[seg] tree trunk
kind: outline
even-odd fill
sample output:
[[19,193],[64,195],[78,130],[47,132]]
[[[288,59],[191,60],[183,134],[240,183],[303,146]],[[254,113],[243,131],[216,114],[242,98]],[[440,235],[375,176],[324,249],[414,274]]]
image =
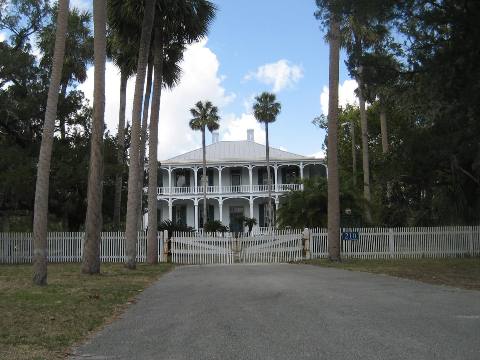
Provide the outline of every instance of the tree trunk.
[[353,119],[351,122],[351,139],[352,145],[351,143],[352,149],[352,167],[353,185],[355,189],[357,185],[357,167],[356,150],[355,129],[355,122]]
[[[65,124],[65,120],[66,119],[62,118],[60,120],[60,126],[61,140],[65,140],[66,134]],[[61,85],[61,92],[62,100],[65,101],[66,97],[67,88],[67,84],[65,83]]]
[[158,244],[157,235],[158,231],[157,226],[157,189],[158,185],[157,180],[158,164],[157,159],[158,137],[158,127],[160,106],[162,85],[163,63],[163,44],[161,40],[161,30],[158,24],[155,27],[154,67],[155,69],[155,74],[153,86],[153,97],[152,101],[149,134],[149,156],[148,165],[149,169],[148,182],[148,215],[147,250],[147,261],[150,265],[158,263]]
[[203,162],[203,173],[202,177],[203,189],[203,198],[204,202],[203,203],[203,228],[205,228],[205,224],[207,223],[207,201],[206,203],[207,195],[207,183],[206,162],[206,151],[205,134],[206,130],[204,125],[202,131],[202,140]]
[[361,129],[362,145],[362,158],[363,170],[364,192],[364,199],[366,200],[365,209],[365,217],[367,222],[371,224],[372,218],[371,219],[370,205],[371,198],[370,187],[369,159],[368,142],[368,129],[367,116],[365,106],[365,99],[363,93],[363,84],[361,72],[361,66],[359,70],[360,74],[357,79],[358,87],[358,92],[360,112]]
[[144,17],[142,23],[142,27],[139,52],[137,67],[137,74],[135,86],[132,116],[130,159],[128,186],[127,211],[126,224],[126,261],[125,266],[130,269],[136,269],[137,244],[138,230],[137,226],[138,216],[138,202],[140,198],[138,183],[140,160],[139,162],[140,148],[140,133],[143,91],[145,83],[145,77],[150,45],[151,35],[153,24],[155,8],[155,0],[145,0],[145,6]]
[[125,158],[124,160],[125,134],[125,120],[126,98],[126,93],[128,78],[125,73],[125,71],[121,71],[120,96],[120,101],[119,118],[117,136],[117,164],[119,167],[115,180],[114,209],[113,221],[115,229],[119,232],[121,213],[121,204],[123,172],[124,164]]
[[271,178],[270,169],[269,148],[269,140],[268,127],[268,123],[266,120],[265,124],[266,140],[266,153],[267,175],[267,180],[268,188],[267,186],[268,196],[268,203],[267,207],[268,217],[268,227],[272,227],[272,216],[271,195]]
[[105,74],[106,52],[106,0],[95,0],[93,5],[94,25],[94,107],[90,152],[90,159],[88,177],[87,200],[87,210],[85,224],[85,234],[82,273],[94,274],[100,272],[100,248],[102,225],[102,203],[103,181],[103,143],[104,121],[105,99]]
[[382,139],[382,148],[383,154],[387,154],[389,150],[388,139],[387,122],[386,113],[383,107],[382,107],[380,111],[380,120]]
[[33,283],[36,285],[47,285],[47,233],[48,211],[49,181],[49,176],[55,126],[60,84],[62,74],[69,10],[69,0],[59,0],[55,42],[53,62],[46,108],[43,132],[38,163],[35,194],[33,227],[34,239],[33,245],[34,249],[33,266]]
[[329,45],[330,49],[329,60],[329,95],[327,156],[328,168],[328,247],[329,259],[333,261],[340,261],[341,257],[340,252],[340,219],[338,159],[337,139],[338,127],[338,94],[339,72],[340,29],[340,24],[332,15],[330,24]]
[[142,126],[141,132],[140,147],[140,158],[139,177],[138,181],[139,191],[140,197],[138,205],[138,222],[137,226],[140,231],[142,227],[143,212],[142,214],[143,196],[144,175],[145,161],[146,142],[147,136],[147,131],[150,101],[151,91],[152,85],[153,67],[153,63],[151,55],[149,58],[147,74],[147,80],[143,105]]

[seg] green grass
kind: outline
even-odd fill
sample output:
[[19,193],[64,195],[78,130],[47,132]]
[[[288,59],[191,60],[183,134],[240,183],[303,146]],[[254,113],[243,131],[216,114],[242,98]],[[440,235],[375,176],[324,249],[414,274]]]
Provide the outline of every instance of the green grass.
[[49,264],[48,273],[48,287],[37,287],[32,284],[32,265],[0,265],[0,359],[62,359],[71,345],[85,338],[89,332],[97,329],[112,319],[123,310],[128,303],[134,301],[134,297],[162,274],[173,267],[167,263],[153,266],[140,264],[135,271],[125,269],[122,264],[102,264],[102,275],[80,275],[80,264]]
[[318,259],[306,261],[306,263],[321,266],[338,268],[355,271],[359,271],[382,274],[411,279],[433,284],[438,284],[467,289],[480,290],[480,258],[453,258],[451,259],[412,259],[390,260],[345,260],[340,263],[333,262],[323,259]]

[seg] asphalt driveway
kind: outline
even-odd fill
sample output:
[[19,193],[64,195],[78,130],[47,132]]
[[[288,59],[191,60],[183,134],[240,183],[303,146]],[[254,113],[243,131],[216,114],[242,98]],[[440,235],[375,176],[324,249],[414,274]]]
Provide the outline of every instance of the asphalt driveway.
[[87,342],[74,350],[76,355],[71,359],[369,359],[480,359],[480,292],[426,284],[392,277],[305,265],[271,265],[191,266],[179,267],[143,292],[123,316],[106,327]]

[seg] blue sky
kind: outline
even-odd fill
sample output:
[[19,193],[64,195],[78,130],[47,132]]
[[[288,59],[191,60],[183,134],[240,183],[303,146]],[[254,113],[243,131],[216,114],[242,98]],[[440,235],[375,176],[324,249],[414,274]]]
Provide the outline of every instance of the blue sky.
[[[219,106],[222,115],[220,140],[246,140],[246,128],[255,127],[255,140],[264,143],[264,133],[262,127],[255,122],[251,113],[252,98],[263,91],[275,91],[282,106],[282,111],[277,120],[270,128],[270,145],[305,155],[311,155],[321,151],[325,134],[311,124],[311,120],[326,110],[328,75],[328,46],[324,40],[324,34],[313,14],[315,10],[315,0],[280,1],[276,0],[213,0],[219,9],[209,32],[208,38],[188,48],[182,66],[184,75],[179,86],[163,95],[160,119],[159,158],[165,159],[200,146],[200,137],[188,128],[189,110],[197,100],[209,99]],[[117,70],[110,64],[107,68],[107,98],[106,121],[109,129],[115,134],[118,109],[117,91],[119,82]],[[340,103],[354,102],[355,81],[350,81],[342,59],[340,74]],[[89,69],[88,81],[80,87],[90,99],[93,92],[93,69]],[[71,5],[91,9],[91,2],[86,0],[72,0]],[[133,79],[129,82],[128,99],[133,98]]]
[[[253,95],[265,90],[272,91],[273,87],[254,79],[245,82],[244,76],[265,64],[272,64],[284,59],[292,66],[299,66],[303,76],[293,84],[277,92],[278,99],[282,104],[282,111],[275,124],[271,126],[272,145],[283,146],[290,151],[308,155],[320,151],[323,140],[323,134],[311,124],[311,120],[321,113],[320,97],[323,87],[328,84],[328,47],[323,38],[323,33],[319,28],[319,23],[314,17],[315,5],[313,0],[292,1],[264,0],[260,1],[248,0],[242,2],[225,0],[216,2],[219,12],[210,32],[208,45],[220,60],[220,73],[226,76],[224,86],[236,94],[236,99],[226,109],[237,113],[243,111],[243,102]],[[345,79],[345,71],[342,66],[341,80]]]

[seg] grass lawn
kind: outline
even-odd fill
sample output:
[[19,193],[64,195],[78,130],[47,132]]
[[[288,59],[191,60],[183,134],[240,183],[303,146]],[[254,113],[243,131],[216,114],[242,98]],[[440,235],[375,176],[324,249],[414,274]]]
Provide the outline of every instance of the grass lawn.
[[338,268],[349,270],[383,274],[416,280],[428,283],[445,285],[467,289],[480,290],[480,258],[455,258],[451,259],[412,259],[390,260],[345,260],[341,263],[334,263],[324,259],[318,259],[306,261],[306,263],[315,265]]
[[32,265],[0,265],[0,359],[63,359],[69,347],[74,343],[86,337],[89,332],[98,328],[113,318],[130,302],[134,301],[134,297],[159,276],[173,267],[168,264],[149,266],[140,263],[135,271],[126,270],[122,264],[102,264],[101,275],[80,275],[80,264],[49,264],[48,273],[48,287],[37,287],[32,285]]

